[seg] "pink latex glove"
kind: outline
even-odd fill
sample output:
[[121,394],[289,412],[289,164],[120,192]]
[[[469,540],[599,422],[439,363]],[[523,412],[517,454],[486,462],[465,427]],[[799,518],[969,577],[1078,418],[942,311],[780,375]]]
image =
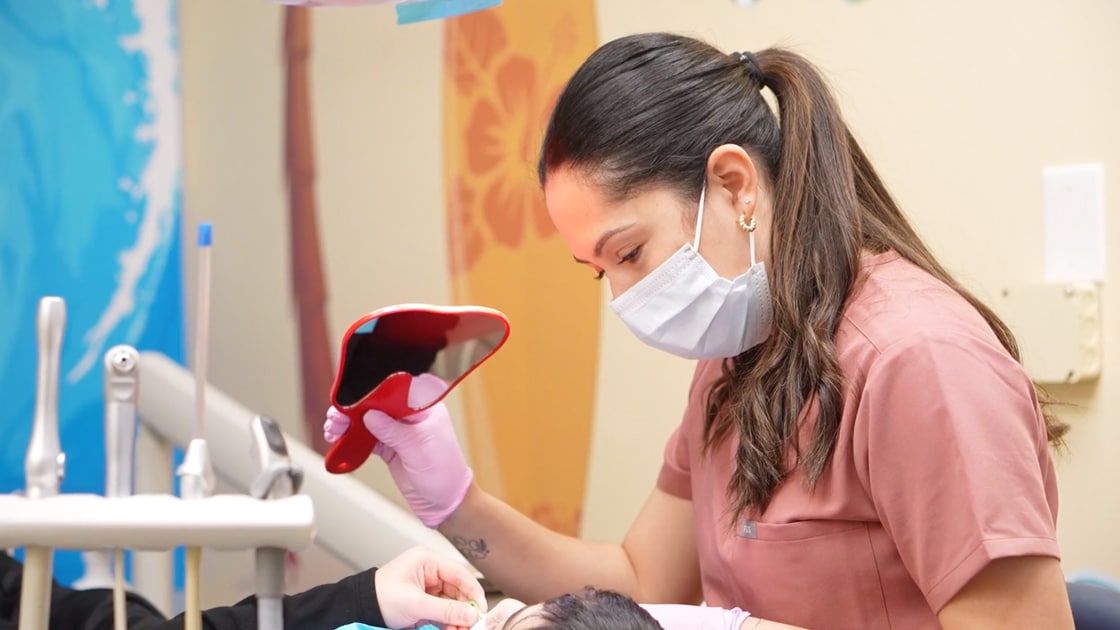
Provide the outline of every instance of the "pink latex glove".
[[[438,398],[446,393],[448,388],[446,382],[434,375],[426,373],[413,377],[409,387],[408,403],[411,408],[427,407],[431,401]],[[328,411],[323,427],[325,440],[332,445],[349,429],[350,418],[332,406]],[[419,414],[406,418],[402,421],[414,423],[419,415]]]
[[[467,465],[453,428],[449,412],[442,402],[430,408],[399,421],[379,411],[370,410],[362,417],[366,427],[379,440],[373,452],[385,461],[395,482],[413,512],[427,527],[437,528],[460,506],[473,479],[473,472]],[[349,418],[333,407],[328,410],[324,428],[324,436],[329,443],[336,441],[349,427]]]
[[643,604],[642,608],[648,611],[660,624],[666,630],[742,630],[746,621],[750,618],[750,614],[737,608],[731,609],[726,609],[715,607],[667,604]]

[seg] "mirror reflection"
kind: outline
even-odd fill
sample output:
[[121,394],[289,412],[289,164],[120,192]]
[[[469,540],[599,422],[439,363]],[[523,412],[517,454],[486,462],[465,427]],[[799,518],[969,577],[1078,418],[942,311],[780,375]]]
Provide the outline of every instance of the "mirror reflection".
[[414,379],[409,394],[409,407],[420,410],[438,402],[453,384],[492,353],[502,342],[508,331],[502,319],[482,313],[442,313],[427,311],[403,311],[379,316],[361,324],[346,340],[342,367],[335,402],[339,407],[348,407],[358,403],[393,374],[406,373],[415,377],[431,375],[425,378]]

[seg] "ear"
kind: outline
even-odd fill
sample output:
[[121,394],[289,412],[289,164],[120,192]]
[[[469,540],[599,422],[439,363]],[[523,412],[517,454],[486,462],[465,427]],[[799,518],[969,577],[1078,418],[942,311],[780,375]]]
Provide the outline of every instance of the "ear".
[[709,156],[707,167],[710,199],[718,188],[731,204],[737,215],[742,214],[749,218],[753,215],[757,202],[759,190],[759,173],[754,162],[748,153],[740,145],[725,144],[716,148]]

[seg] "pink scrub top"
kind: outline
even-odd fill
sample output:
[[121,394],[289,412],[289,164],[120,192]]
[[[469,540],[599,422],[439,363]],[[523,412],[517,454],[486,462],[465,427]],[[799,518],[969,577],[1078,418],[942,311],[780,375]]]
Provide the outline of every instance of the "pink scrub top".
[[731,524],[727,488],[733,470],[735,439],[728,439],[703,455],[703,412],[709,387],[720,373],[719,360],[699,363],[683,420],[670,438],[658,482],[660,490],[692,502],[704,598],[709,605],[743,608],[758,616],[810,628],[905,629],[939,628],[936,613],[994,558],[1030,555],[1060,557],[1056,540],[1057,486],[1043,418],[1030,377],[1002,346],[980,315],[951,289],[891,251],[864,259],[859,283],[836,335],[836,350],[845,379],[842,420],[834,454],[814,493],[808,492],[798,471],[778,488],[765,515],[750,514]]

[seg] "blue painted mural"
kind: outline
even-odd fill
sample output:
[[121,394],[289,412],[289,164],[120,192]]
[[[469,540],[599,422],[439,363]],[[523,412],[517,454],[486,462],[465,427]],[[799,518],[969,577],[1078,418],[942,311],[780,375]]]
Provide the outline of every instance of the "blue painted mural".
[[[60,434],[68,465],[62,492],[104,492],[102,356],[114,344],[127,343],[141,350],[157,350],[181,362],[185,351],[180,236],[181,176],[181,111],[176,0],[0,0],[0,391],[3,397],[0,413],[0,493],[19,491],[24,487],[24,459],[34,411],[37,306],[40,296],[57,295],[67,300],[67,324],[62,353],[60,400]],[[56,552],[56,578],[70,584],[84,573],[78,552]]]

